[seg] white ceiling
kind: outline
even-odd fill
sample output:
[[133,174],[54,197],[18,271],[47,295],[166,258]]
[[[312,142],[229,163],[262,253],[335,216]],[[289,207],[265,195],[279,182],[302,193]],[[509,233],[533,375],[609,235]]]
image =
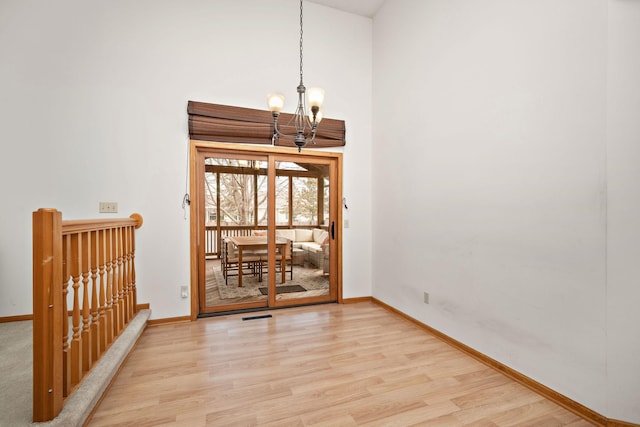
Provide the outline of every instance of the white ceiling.
[[314,3],[323,5],[351,13],[372,18],[379,9],[385,0],[308,0]]

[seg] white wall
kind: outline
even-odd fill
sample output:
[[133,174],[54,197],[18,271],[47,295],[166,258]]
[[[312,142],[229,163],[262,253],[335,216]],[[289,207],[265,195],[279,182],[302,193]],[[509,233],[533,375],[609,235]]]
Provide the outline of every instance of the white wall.
[[[120,217],[139,211],[145,219],[137,239],[137,279],[140,302],[150,302],[154,319],[189,315],[189,301],[179,298],[179,285],[189,284],[189,221],[180,205],[185,191],[188,137],[186,103],[190,100],[266,109],[266,94],[278,90],[288,96],[286,110],[292,112],[298,79],[298,3],[282,0],[150,1],[69,1],[3,0],[0,4],[0,176],[0,197],[4,208],[0,228],[0,316],[31,314],[31,213],[42,206],[58,208],[66,219],[105,217],[98,213],[98,201],[118,201]],[[348,141],[345,148],[344,193],[350,199],[351,227],[344,234],[344,296],[370,295],[371,258],[359,245],[370,248],[371,98],[371,20],[309,3],[305,5],[305,84],[325,87],[327,94],[325,115],[346,120]]]
[[[386,2],[374,19],[373,262],[373,296],[608,417],[640,422],[639,339],[637,306],[639,270],[637,242],[640,232],[638,162],[638,111],[639,3],[619,0],[512,1],[508,0],[399,0]],[[611,222],[607,222],[607,186],[610,190]],[[423,292],[430,293],[430,305],[423,304]],[[607,227],[612,228],[607,245]]]
[[631,420],[640,423],[640,292],[640,196],[640,61],[640,3],[622,0],[610,0],[608,14],[609,25],[608,50],[607,148],[608,234],[607,257],[607,391],[610,397],[608,410],[618,419]]

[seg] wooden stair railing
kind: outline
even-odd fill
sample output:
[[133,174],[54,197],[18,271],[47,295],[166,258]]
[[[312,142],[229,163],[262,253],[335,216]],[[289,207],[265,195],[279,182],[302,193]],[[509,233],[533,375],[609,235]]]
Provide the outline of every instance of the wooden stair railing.
[[133,213],[130,218],[93,220],[62,220],[62,213],[54,209],[40,209],[33,213],[33,422],[53,420],[62,410],[65,399],[74,392],[84,377],[134,317],[137,311],[135,267],[135,230],[142,225],[142,216]]

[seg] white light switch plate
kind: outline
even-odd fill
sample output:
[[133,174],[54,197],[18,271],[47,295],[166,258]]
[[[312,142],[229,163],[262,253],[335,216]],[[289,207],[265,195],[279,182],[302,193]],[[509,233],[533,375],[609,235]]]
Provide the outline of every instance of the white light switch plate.
[[117,213],[118,211],[118,206],[117,202],[100,202],[99,205],[99,213]]

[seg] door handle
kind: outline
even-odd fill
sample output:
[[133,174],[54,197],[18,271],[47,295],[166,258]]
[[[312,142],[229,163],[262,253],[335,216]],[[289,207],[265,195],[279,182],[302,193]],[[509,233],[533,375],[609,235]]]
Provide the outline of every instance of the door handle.
[[335,240],[335,223],[336,222],[332,221],[331,226],[331,236],[332,240]]

